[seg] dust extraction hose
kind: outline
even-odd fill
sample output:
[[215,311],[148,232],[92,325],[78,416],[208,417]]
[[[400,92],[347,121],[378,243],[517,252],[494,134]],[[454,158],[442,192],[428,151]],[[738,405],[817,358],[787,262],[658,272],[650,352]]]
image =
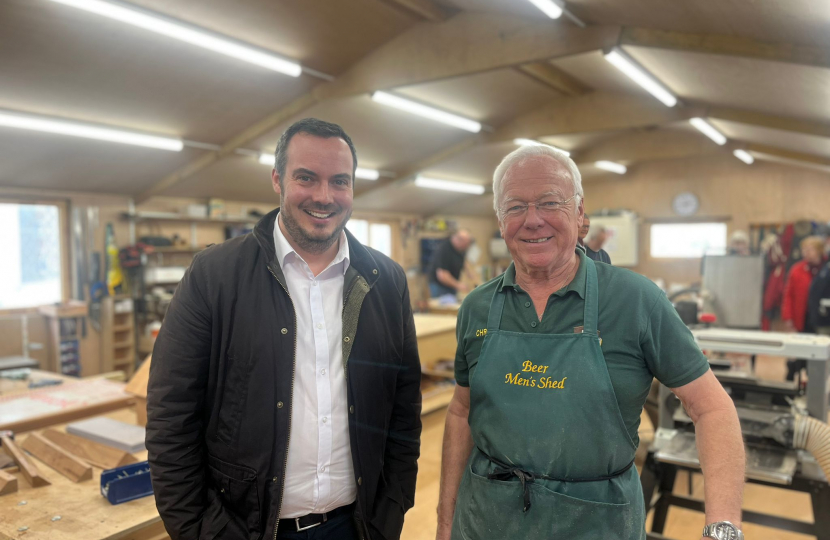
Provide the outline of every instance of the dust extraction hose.
[[807,450],[812,454],[819,464],[824,473],[826,478],[830,481],[830,426],[814,418],[800,414],[796,415],[793,437],[793,444],[794,448]]

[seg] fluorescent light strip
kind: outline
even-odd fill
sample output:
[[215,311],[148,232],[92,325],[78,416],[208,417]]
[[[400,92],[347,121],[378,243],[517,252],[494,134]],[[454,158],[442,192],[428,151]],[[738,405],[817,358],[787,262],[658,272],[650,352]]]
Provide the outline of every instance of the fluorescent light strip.
[[420,116],[474,133],[480,132],[483,126],[478,122],[403,98],[386,92],[377,91],[372,94],[372,100],[379,103]]
[[727,138],[708,122],[702,118],[696,117],[689,120],[690,124],[719,145],[723,145],[727,142]]
[[16,128],[104,141],[181,152],[184,143],[179,139],[156,136],[68,121],[51,119],[6,111],[0,111],[0,126]]
[[415,185],[419,187],[433,189],[473,194],[479,195],[484,193],[485,187],[481,185],[431,178],[422,176],[418,176],[415,181]]
[[570,156],[570,152],[563,149],[534,140],[530,139],[522,138],[517,138],[513,140],[514,144],[521,146],[547,146],[553,148],[558,151],[563,153],[567,156]]
[[[379,170],[357,167],[355,171],[355,177],[358,178],[368,180],[376,180],[380,177]],[[259,163],[273,168],[275,165],[275,157],[273,154],[261,153],[258,159]]]
[[733,153],[734,156],[745,163],[749,165],[753,164],[754,160],[753,156],[749,154],[749,153],[742,149],[736,149]]
[[552,19],[558,19],[562,15],[563,11],[562,7],[557,3],[551,0],[527,0]]
[[295,77],[301,75],[302,69],[301,64],[256,49],[250,46],[243,45],[200,29],[196,29],[187,25],[175,22],[159,15],[152,14],[125,4],[96,0],[53,0],[53,1],[100,15],[187,43],[252,64]]
[[627,167],[621,164],[609,161],[602,160],[598,161],[593,164],[598,168],[611,172],[622,175],[627,172]]
[[604,55],[606,60],[622,72],[668,107],[674,107],[678,101],[676,97],[662,84],[658,80],[648,73],[617,46],[608,53]]

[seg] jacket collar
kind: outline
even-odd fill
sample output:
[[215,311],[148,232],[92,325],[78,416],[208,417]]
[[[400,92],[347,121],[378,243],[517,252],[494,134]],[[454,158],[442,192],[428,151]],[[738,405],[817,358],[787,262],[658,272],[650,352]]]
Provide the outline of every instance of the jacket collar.
[[[261,218],[254,228],[253,234],[265,256],[266,262],[279,281],[284,285],[285,279],[280,264],[278,264],[273,232],[275,223],[279,212],[279,207]],[[372,253],[355,238],[348,230],[344,229],[348,243],[350,260],[349,269],[353,269],[366,280],[371,288],[379,278],[381,271]]]

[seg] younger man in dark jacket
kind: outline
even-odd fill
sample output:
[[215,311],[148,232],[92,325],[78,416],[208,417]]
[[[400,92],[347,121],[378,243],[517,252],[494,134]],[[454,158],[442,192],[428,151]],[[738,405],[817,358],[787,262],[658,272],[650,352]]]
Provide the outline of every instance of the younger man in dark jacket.
[[166,316],[154,349],[148,392],[147,443],[156,503],[172,540],[274,538],[304,538],[398,540],[406,511],[413,505],[420,434],[420,366],[406,277],[400,266],[378,252],[360,244],[344,227],[351,214],[356,153],[349,137],[339,126],[311,118],[293,124],[278,141],[272,183],[282,205],[261,219],[252,233],[211,247],[197,255],[180,284]]

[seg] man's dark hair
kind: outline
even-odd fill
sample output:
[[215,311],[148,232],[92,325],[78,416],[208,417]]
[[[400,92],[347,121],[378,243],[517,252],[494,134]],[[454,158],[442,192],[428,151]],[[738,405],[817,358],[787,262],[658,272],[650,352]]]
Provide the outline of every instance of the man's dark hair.
[[288,158],[288,147],[291,140],[297,133],[303,133],[322,138],[339,138],[345,141],[349,147],[353,158],[353,177],[357,166],[357,156],[355,147],[350,138],[343,129],[339,125],[314,118],[304,118],[291,125],[281,136],[277,144],[275,152],[275,167],[279,175],[279,182],[282,185],[286,170]]

